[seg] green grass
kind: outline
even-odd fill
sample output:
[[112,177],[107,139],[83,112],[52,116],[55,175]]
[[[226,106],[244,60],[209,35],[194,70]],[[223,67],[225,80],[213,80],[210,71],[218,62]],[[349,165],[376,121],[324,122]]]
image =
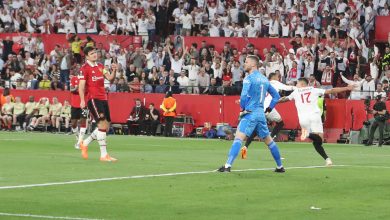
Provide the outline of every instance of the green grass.
[[[9,213],[108,219],[265,219],[390,219],[389,205],[390,191],[390,148],[371,148],[349,145],[328,145],[324,146],[336,165],[350,165],[342,167],[303,169],[290,169],[284,174],[276,174],[269,170],[225,173],[213,173],[120,180],[16,189],[0,189],[0,213]],[[96,142],[90,146],[90,160],[82,160],[78,151],[73,148],[74,136],[32,133],[0,133],[0,186],[7,186],[113,177],[197,171],[206,171],[215,169],[224,163],[231,143],[227,141],[194,139],[172,139],[120,136],[108,136],[109,153],[120,160],[116,163],[105,164],[98,161],[99,151]],[[280,148],[286,167],[298,167],[324,165],[323,161],[310,144],[286,143],[279,143]],[[275,166],[270,154],[263,144],[256,142],[250,148],[247,160],[237,159],[233,169],[270,168]],[[0,216],[0,219],[30,219],[25,217]],[[322,210],[310,210],[311,206],[320,207]]]

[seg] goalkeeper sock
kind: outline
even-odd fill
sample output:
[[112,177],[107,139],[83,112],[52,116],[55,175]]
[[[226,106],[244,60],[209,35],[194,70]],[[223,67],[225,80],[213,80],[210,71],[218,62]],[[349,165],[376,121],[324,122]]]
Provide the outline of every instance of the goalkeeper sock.
[[281,158],[279,150],[277,145],[273,140],[272,142],[268,144],[268,147],[276,163],[278,168],[279,168],[283,167],[281,160]]
[[242,144],[242,140],[238,138],[236,138],[233,142],[233,143],[229,152],[227,161],[225,165],[226,168],[231,167],[238,154]]
[[320,154],[323,158],[325,161],[328,157],[328,156],[325,151],[322,145],[323,141],[322,143],[322,138],[317,134],[310,133],[309,136],[310,139],[313,140],[313,145],[318,154]]

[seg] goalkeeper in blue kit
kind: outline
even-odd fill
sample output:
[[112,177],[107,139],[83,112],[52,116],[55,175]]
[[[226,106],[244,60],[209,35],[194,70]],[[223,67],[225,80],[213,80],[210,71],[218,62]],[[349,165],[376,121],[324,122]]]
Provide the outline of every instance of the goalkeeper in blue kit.
[[273,97],[270,105],[265,112],[270,112],[276,105],[280,97],[278,93],[270,84],[267,78],[258,71],[259,61],[256,56],[248,56],[245,61],[244,68],[245,72],[250,73],[244,80],[240,100],[240,104],[242,111],[240,112],[241,120],[238,126],[234,141],[229,152],[227,162],[217,170],[220,172],[231,172],[231,167],[239,152],[242,144],[246,138],[251,136],[254,130],[260,138],[264,140],[265,143],[268,147],[277,165],[275,172],[283,173],[285,171],[282,164],[278,147],[271,137],[268,128],[264,108],[264,100],[267,93],[268,93]]

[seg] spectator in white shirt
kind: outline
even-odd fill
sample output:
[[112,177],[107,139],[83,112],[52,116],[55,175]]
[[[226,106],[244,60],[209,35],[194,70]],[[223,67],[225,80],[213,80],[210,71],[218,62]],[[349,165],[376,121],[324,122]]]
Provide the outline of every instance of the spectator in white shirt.
[[78,34],[82,34],[86,33],[86,18],[84,13],[82,12],[80,12],[80,14],[78,18],[76,23],[77,31]]
[[362,85],[364,81],[360,79],[358,74],[356,74],[353,76],[353,80],[349,80],[342,74],[340,74],[343,81],[349,85],[353,85],[354,88],[353,89],[351,92],[350,97],[350,99],[354,100],[358,100],[362,99],[361,88],[362,90]]
[[383,90],[383,86],[382,83],[378,83],[377,86],[377,88],[375,92],[374,93],[374,97],[377,97],[379,95],[381,96],[383,101],[385,101],[387,98],[386,92]]
[[193,57],[191,57],[190,65],[184,66],[183,69],[188,70],[189,82],[189,87],[187,91],[191,94],[191,93],[198,94],[199,92],[199,90],[197,86],[198,84],[197,80],[200,68],[196,63],[196,59]]
[[181,56],[180,57],[178,53],[175,53],[173,57],[172,54],[169,48],[167,46],[166,50],[168,53],[170,57],[171,64],[171,68],[177,76],[178,75],[180,74],[184,63],[184,59],[183,59],[187,52],[187,50],[186,48]]
[[372,78],[371,75],[366,75],[365,79],[362,85],[363,95],[362,99],[363,98],[365,98],[369,96],[372,98],[373,98],[373,93],[375,90],[375,82]]
[[60,28],[58,32],[61,33],[72,33],[72,34],[76,33],[74,23],[75,22],[71,19],[69,14],[66,14],[64,19],[60,22],[62,26],[62,28]]
[[180,87],[179,87],[181,90],[183,94],[189,93],[189,79],[186,75],[186,71],[184,70],[182,70],[179,77],[177,79],[178,84],[179,82]]
[[256,26],[255,28],[254,20],[251,20],[249,26],[248,24],[245,28],[247,32],[248,37],[258,37],[259,31],[259,30]]
[[148,22],[149,22],[146,18],[144,14],[142,14],[140,20],[139,18],[137,22],[138,30],[138,34],[142,36],[143,41],[143,45],[146,46],[149,41],[148,36]]
[[191,34],[191,30],[194,23],[193,18],[188,12],[187,10],[184,10],[184,13],[179,19],[183,26],[182,29],[181,34],[184,36],[186,36],[189,31]]
[[214,22],[212,22],[209,26],[209,33],[210,37],[219,37],[220,35],[220,25],[218,21],[219,20],[214,20]]

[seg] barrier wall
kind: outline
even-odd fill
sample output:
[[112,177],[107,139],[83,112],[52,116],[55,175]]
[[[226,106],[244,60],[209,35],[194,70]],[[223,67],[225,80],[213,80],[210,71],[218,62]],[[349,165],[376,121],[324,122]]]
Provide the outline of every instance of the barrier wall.
[[[102,36],[98,35],[78,34],[78,35],[83,41],[89,35],[97,44],[102,42],[104,49],[109,50],[109,43],[115,40],[124,48],[128,48],[129,45],[132,44],[136,47],[141,45],[142,39],[140,36],[132,36],[116,35]],[[44,47],[45,53],[50,53],[54,49],[57,44],[65,48],[69,48],[69,43],[66,39],[66,34],[32,34],[33,38],[40,37],[42,38],[42,42],[44,43]],[[28,39],[26,38],[30,35],[26,33],[0,33],[0,39],[4,39],[8,36],[12,37],[12,40],[16,43],[22,43],[24,39]],[[14,47],[15,49],[18,47]],[[16,53],[18,52],[14,51]]]
[[376,16],[375,21],[375,41],[378,42],[388,42],[388,35],[390,31],[390,16]]
[[[177,100],[177,113],[189,115],[193,116],[196,125],[201,126],[206,122],[210,122],[214,125],[219,122],[223,122],[228,123],[235,127],[238,123],[238,114],[240,110],[239,105],[234,102],[240,98],[237,96],[219,96],[185,95],[174,95]],[[326,116],[325,128],[352,130],[357,130],[361,129],[366,118],[366,114],[363,101],[339,99],[331,100],[327,99],[326,102],[327,109]],[[147,106],[153,102],[158,109],[164,97],[164,94],[155,94],[109,93],[109,104],[111,112],[111,118],[114,123],[125,123],[129,115],[134,104],[134,99],[139,98]],[[11,90],[11,94],[15,96],[21,96],[23,102],[27,102],[29,96],[32,94],[37,102],[41,97],[46,97],[51,98],[55,96],[62,102],[70,99],[70,93],[61,91],[23,90]],[[295,129],[299,128],[299,124],[296,109],[293,102],[277,104],[276,108],[284,119],[286,129]],[[388,109],[390,109],[390,102],[387,102]],[[369,118],[373,118],[371,114]],[[373,106],[374,100],[371,104]]]

